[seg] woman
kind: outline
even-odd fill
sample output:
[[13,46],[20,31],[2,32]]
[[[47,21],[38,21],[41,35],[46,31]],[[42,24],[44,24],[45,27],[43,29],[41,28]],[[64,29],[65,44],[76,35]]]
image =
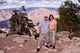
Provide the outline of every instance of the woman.
[[55,20],[53,15],[51,13],[49,16],[49,37],[50,43],[49,47],[52,46],[53,46],[53,50],[55,47],[55,37],[57,26],[57,21]]

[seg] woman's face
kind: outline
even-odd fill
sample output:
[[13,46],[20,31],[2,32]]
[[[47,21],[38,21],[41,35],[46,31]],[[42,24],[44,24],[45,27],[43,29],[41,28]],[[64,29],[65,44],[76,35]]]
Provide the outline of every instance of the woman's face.
[[51,21],[53,18],[51,15],[50,17]]

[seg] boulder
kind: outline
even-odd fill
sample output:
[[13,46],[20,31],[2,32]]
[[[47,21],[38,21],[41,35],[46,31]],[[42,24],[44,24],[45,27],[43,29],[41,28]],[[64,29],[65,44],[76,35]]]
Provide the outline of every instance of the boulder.
[[56,35],[58,38],[65,37],[69,37],[70,33],[69,31],[61,31],[56,34]]
[[63,50],[59,53],[75,53],[73,52],[77,53],[80,53],[79,49],[80,51],[80,48],[73,45],[72,46],[68,46],[63,48]]
[[13,39],[13,42],[20,43],[24,43],[25,39],[23,38],[17,37]]
[[6,37],[6,33],[0,33],[0,37],[5,38]]
[[76,42],[74,45],[78,47],[80,47],[80,42]]
[[72,40],[74,41],[75,40],[80,41],[80,37],[73,37]]
[[0,50],[0,53],[4,53],[4,51],[2,50]]

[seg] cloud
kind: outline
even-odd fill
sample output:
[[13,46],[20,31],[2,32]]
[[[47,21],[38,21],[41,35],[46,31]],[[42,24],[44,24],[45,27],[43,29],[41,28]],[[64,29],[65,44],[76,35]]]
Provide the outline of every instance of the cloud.
[[[2,5],[1,7],[0,5],[0,9],[9,8],[18,8],[24,5],[27,7],[50,7],[57,8],[65,1],[67,0],[6,0],[7,3]],[[72,0],[73,2],[78,3],[78,0]]]
[[79,3],[78,0],[71,0],[75,3]]
[[[33,1],[31,2],[30,0],[27,5],[27,7],[52,7],[56,8],[60,6],[61,2],[51,1],[35,1],[37,2]],[[32,3],[32,4],[31,5],[31,3]]]

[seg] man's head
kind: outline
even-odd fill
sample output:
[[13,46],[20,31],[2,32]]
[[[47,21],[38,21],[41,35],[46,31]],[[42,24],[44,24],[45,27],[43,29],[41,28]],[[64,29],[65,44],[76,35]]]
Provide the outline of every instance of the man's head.
[[48,16],[44,16],[44,20],[47,21],[48,20]]

